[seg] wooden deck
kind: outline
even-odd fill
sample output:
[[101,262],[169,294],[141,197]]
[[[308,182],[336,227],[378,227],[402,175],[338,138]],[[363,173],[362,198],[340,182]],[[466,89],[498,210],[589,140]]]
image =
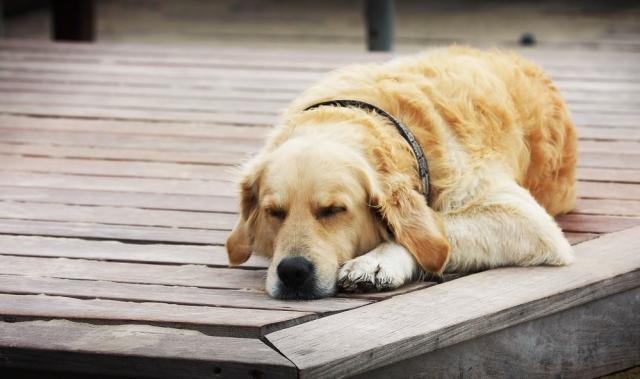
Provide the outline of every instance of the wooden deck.
[[233,167],[257,151],[279,112],[295,95],[329,70],[348,63],[389,59],[387,54],[218,48],[214,50],[76,45],[4,40],[0,42],[0,349],[0,367],[42,369],[106,375],[195,378],[214,377],[318,377],[411,375],[481,377],[516,369],[538,376],[594,377],[640,364],[640,52],[527,50],[523,52],[545,67],[564,93],[579,129],[579,202],[576,211],[558,219],[569,239],[576,245],[577,263],[568,267],[505,268],[470,275],[440,284],[418,283],[390,293],[364,294],[313,301],[279,301],[268,298],[263,291],[266,261],[254,257],[240,268],[227,268],[223,243],[237,216]]

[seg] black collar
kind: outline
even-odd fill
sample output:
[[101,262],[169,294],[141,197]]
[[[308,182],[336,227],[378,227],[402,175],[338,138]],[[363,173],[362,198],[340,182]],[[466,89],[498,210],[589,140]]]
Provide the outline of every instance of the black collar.
[[366,110],[372,111],[388,119],[396,128],[400,134],[409,144],[415,156],[418,166],[418,170],[423,186],[424,196],[428,206],[430,203],[429,171],[427,161],[423,151],[421,147],[413,135],[407,127],[403,125],[395,118],[377,106],[362,101],[354,100],[331,100],[318,103],[305,108],[305,111],[324,106],[354,107]]

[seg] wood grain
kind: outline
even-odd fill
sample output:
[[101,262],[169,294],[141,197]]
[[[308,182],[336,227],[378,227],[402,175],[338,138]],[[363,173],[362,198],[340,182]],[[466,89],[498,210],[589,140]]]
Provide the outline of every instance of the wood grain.
[[600,233],[610,233],[626,229],[640,224],[640,217],[630,217],[610,216],[594,215],[572,214],[568,214],[557,217],[556,219],[561,227],[564,231],[573,232]]
[[12,295],[0,294],[0,319],[19,320],[48,319],[65,319],[98,323],[136,323],[161,326],[176,327],[197,330],[209,335],[251,338],[258,338],[271,331],[305,322],[317,317],[313,313],[289,311],[180,305],[160,303],[105,300],[97,299],[79,299],[57,296],[35,295]]
[[69,189],[44,188],[9,186],[0,186],[0,200],[35,203],[47,203],[77,205],[92,205],[161,210],[174,210],[223,213],[238,213],[238,202],[236,198],[221,196],[165,194],[135,192],[129,192]]
[[296,375],[296,369],[290,362],[263,343],[255,339],[207,336],[194,331],[139,325],[96,325],[60,320],[11,323],[0,322],[0,360],[3,367],[15,367],[48,369],[90,374],[131,376],[133,366],[136,374],[153,377],[210,378],[214,372],[228,377],[246,376],[249,372],[267,378],[290,378]]
[[228,181],[211,181],[194,180],[190,181],[167,179],[116,177],[64,174],[40,173],[25,173],[8,171],[0,172],[0,185],[5,185],[31,187],[40,187],[66,189],[103,190],[109,191],[142,192],[162,194],[205,195],[235,197],[237,193],[235,184]]
[[106,239],[133,242],[173,243],[190,244],[223,245],[229,233],[228,231],[218,230],[186,228],[174,228],[141,226],[97,224],[78,222],[65,222],[30,220],[0,219],[0,233],[58,237],[76,237],[96,239]]
[[135,208],[100,206],[92,206],[57,204],[0,201],[0,218],[11,219],[82,222],[118,225],[130,225],[153,226],[172,228],[187,228],[221,230],[231,230],[237,220],[238,216],[234,214],[206,212],[196,212],[165,210],[154,210]]
[[640,286],[640,226],[622,232],[614,233],[575,246],[577,259],[571,266],[562,267],[505,268],[487,271],[397,297],[359,309],[345,312],[267,335],[267,339],[300,369],[301,377],[344,377],[396,362],[477,337]]
[[312,301],[287,301],[271,299],[266,293],[259,291],[249,291],[225,290],[190,287],[126,283],[88,280],[75,280],[41,277],[34,277],[10,275],[0,275],[0,293],[33,295],[42,294],[87,299],[97,298],[102,299],[141,302],[152,302],[187,305],[199,305],[232,308],[278,310],[309,312],[321,314],[333,313],[366,305],[372,302],[365,300],[345,297],[339,298],[328,298]]
[[[222,246],[208,246],[180,245],[176,244],[166,245],[158,243],[153,244],[137,244],[114,241],[103,241],[66,238],[55,238],[36,236],[0,235],[0,254],[39,257],[60,257],[138,263],[183,264],[197,264],[215,267],[227,267],[228,263],[226,249]],[[268,259],[255,255],[238,267],[245,268],[266,268],[268,264]]]
[[355,376],[360,379],[402,377],[409,375],[413,377],[446,378],[476,378],[493,377],[497,375],[517,377],[525,373],[528,378],[545,378],[554,377],[573,378],[598,377],[632,367],[640,362],[640,318],[636,316],[640,310],[640,289],[631,290],[505,329],[381,368]]
[[161,265],[114,262],[105,262],[79,259],[19,257],[0,255],[0,274],[21,275],[58,278],[92,280],[100,280],[129,283],[172,285],[224,289],[247,289],[262,290],[264,286],[265,270],[249,270],[214,268],[196,265]]

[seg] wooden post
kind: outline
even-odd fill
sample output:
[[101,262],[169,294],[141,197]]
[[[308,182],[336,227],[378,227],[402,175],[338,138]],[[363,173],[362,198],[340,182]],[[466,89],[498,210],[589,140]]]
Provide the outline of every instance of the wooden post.
[[92,0],[54,0],[52,3],[52,36],[55,41],[78,41],[89,42],[95,40],[95,2]]
[[367,27],[367,42],[369,51],[392,51],[394,42],[394,23],[395,15],[394,0],[365,0],[365,15]]
[[4,15],[3,4],[3,0],[0,0],[0,38],[4,37]]

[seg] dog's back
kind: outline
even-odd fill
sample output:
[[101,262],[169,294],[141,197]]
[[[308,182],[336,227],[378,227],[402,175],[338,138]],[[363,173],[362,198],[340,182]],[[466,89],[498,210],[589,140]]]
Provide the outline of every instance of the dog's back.
[[576,133],[561,96],[550,80],[539,67],[514,53],[497,51],[481,51],[461,46],[427,52],[421,55],[398,59],[385,64],[356,65],[335,72],[305,93],[292,107],[293,112],[316,101],[340,98],[353,98],[371,102],[399,117],[410,127],[426,151],[435,173],[432,183],[436,194],[435,208],[450,209],[476,196],[481,196],[482,186],[475,182],[475,178],[492,175],[496,164],[532,193],[536,200],[552,215],[568,212],[575,206],[575,193]]

